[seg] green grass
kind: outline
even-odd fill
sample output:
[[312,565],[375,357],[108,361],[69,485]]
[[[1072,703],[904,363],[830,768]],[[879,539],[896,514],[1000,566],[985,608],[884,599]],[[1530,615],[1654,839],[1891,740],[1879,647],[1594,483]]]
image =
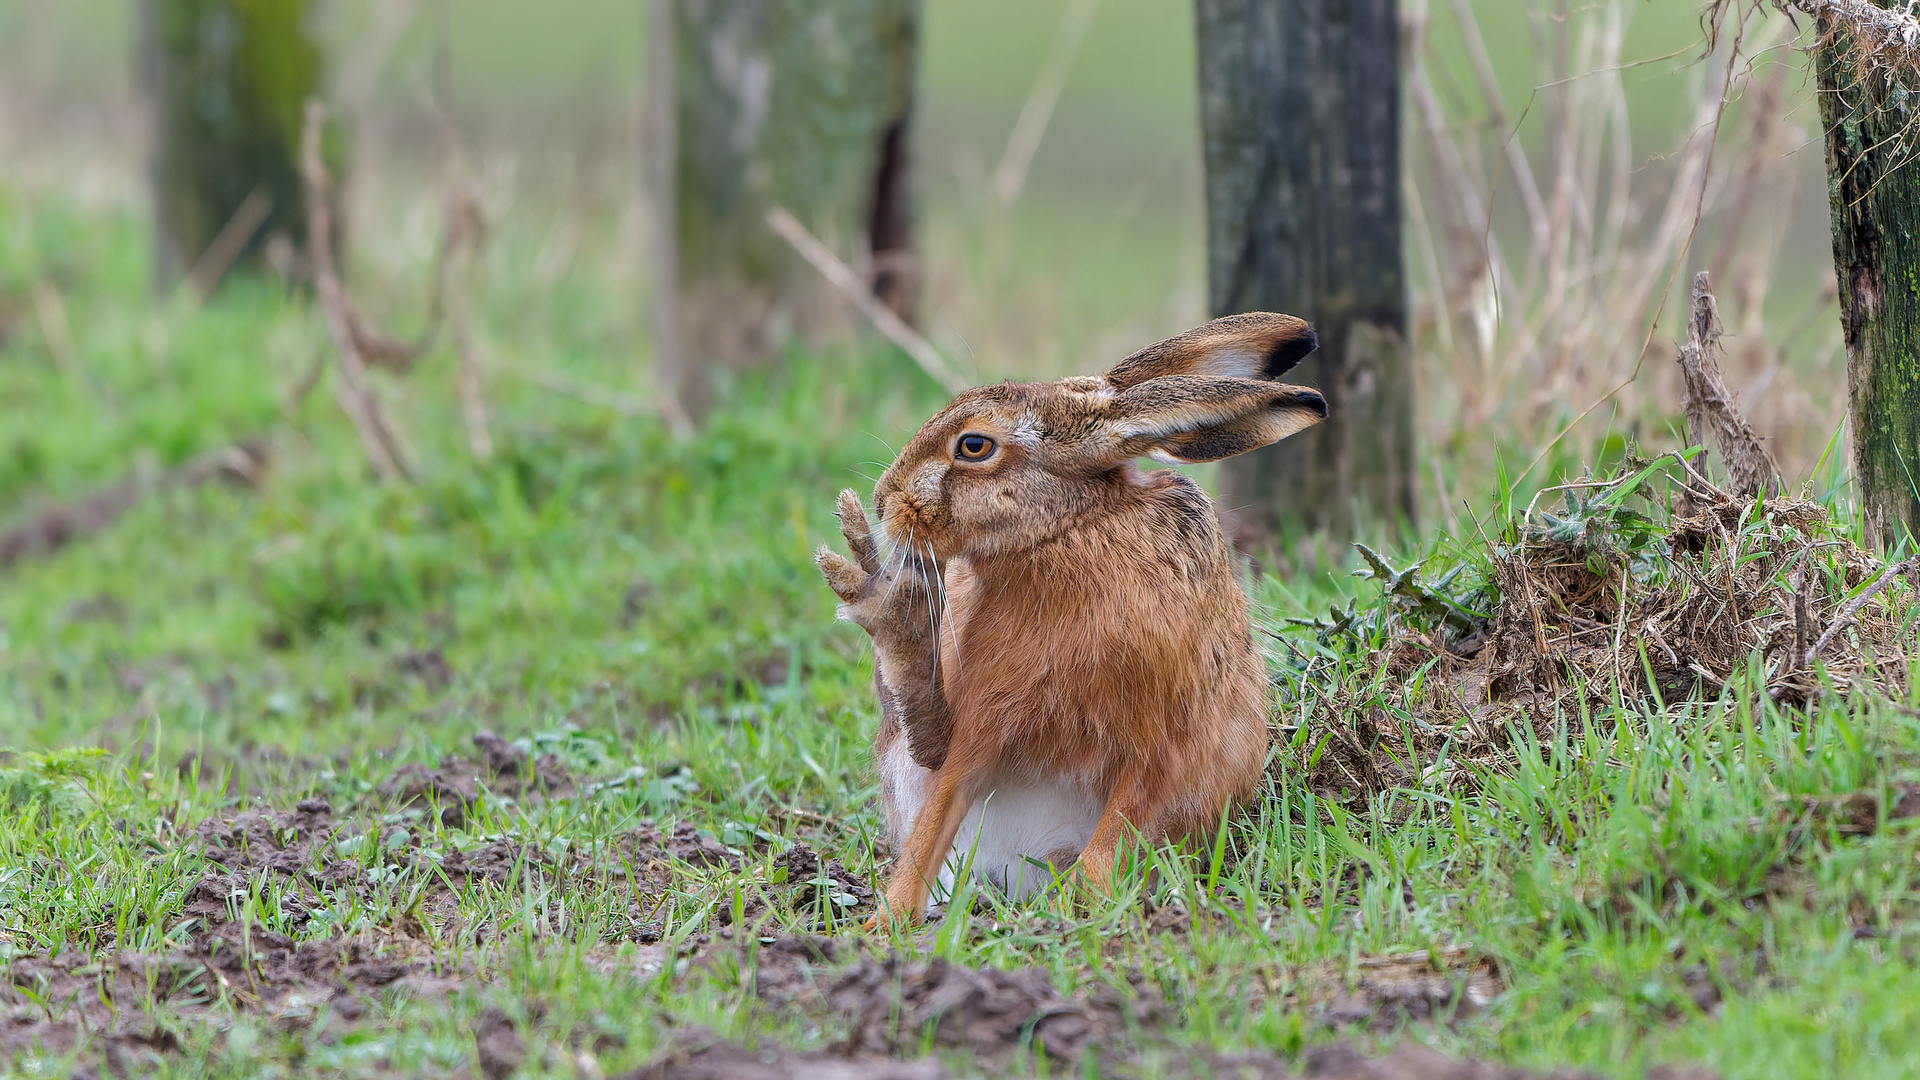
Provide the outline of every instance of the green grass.
[[[657,423],[540,389],[527,371],[631,393],[640,379],[617,358],[619,297],[581,271],[537,297],[498,253],[482,337],[499,345],[489,386],[499,453],[481,465],[464,452],[445,354],[383,387],[425,466],[417,485],[376,485],[327,389],[285,400],[325,333],[309,302],[262,282],[238,282],[203,308],[150,300],[138,217],[88,218],[56,201],[4,197],[0,216],[0,522],[14,523],[142,467],[164,467],[235,439],[268,436],[276,464],[259,491],[215,486],[153,494],[106,531],[0,573],[0,932],[15,969],[119,979],[129,956],[190,953],[210,923],[314,947],[345,941],[421,966],[411,990],[374,991],[368,1011],[309,1025],[264,1015],[238,983],[155,1006],[123,993],[123,1019],[173,1031],[180,1045],[148,1062],[178,1075],[442,1073],[476,1066],[475,1017],[496,1006],[520,1025],[527,1073],[574,1074],[581,1044],[607,1075],[649,1061],[671,1033],[698,1025],[761,1046],[820,1047],[842,1036],[845,1016],[755,1005],[755,941],[788,933],[847,932],[834,891],[787,879],[781,853],[801,840],[865,878],[885,871],[867,737],[877,720],[864,641],[833,617],[809,551],[833,535],[832,494],[876,472],[940,399],[903,358],[873,348],[790,354],[769,370],[736,379],[703,435],[676,441]],[[1484,1012],[1406,1029],[1447,1052],[1635,1078],[1656,1062],[1702,1062],[1732,1077],[1908,1075],[1920,1067],[1920,819],[1887,820],[1900,785],[1920,780],[1920,723],[1911,701],[1829,702],[1804,715],[1766,703],[1748,672],[1721,703],[1617,708],[1523,746],[1518,768],[1331,803],[1286,761],[1245,819],[1198,860],[1145,852],[1112,899],[1078,910],[980,900],[894,947],[963,964],[1043,969],[1062,993],[1141,985],[1171,1003],[1167,1018],[1115,1042],[1117,1071],[1179,1076],[1200,1051],[1290,1054],[1339,1036],[1392,1042],[1394,1029],[1340,1035],[1317,1022],[1317,1006],[1360,984],[1365,957],[1461,947],[1493,964],[1505,988]],[[464,754],[483,728],[557,755],[579,787],[553,799],[487,794],[454,821],[382,790],[398,770]],[[198,828],[325,798],[337,829],[303,864],[353,868],[345,885],[250,869],[212,909],[195,889],[213,867]],[[669,860],[651,871],[621,863],[647,822],[666,831],[684,822],[737,852],[737,867]],[[1276,626],[1349,595],[1371,610],[1377,588],[1347,580],[1256,581],[1262,620]],[[80,351],[72,371],[55,364],[28,295],[43,280],[62,290]],[[1867,794],[1878,809],[1865,834],[1799,810],[1820,798]],[[446,877],[447,860],[492,848],[516,853],[502,880]],[[7,1001],[15,1024],[71,1008],[29,984]],[[59,1076],[91,1058],[26,1055],[16,1069]],[[417,674],[432,649],[452,673],[445,686]],[[1467,548],[1441,537],[1406,556]]]

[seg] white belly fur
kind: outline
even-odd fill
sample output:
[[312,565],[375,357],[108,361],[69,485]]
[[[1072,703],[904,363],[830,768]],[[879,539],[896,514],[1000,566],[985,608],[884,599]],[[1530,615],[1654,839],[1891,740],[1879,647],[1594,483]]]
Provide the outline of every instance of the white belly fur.
[[[1054,876],[1046,867],[1049,860],[1070,861],[1090,840],[1104,808],[1091,791],[1065,781],[1050,783],[1021,779],[1000,782],[970,808],[943,863],[934,899],[946,900],[970,858],[974,879],[987,881],[1013,898],[1024,898],[1048,888]],[[902,851],[927,795],[932,772],[913,762],[904,737],[896,741],[878,760],[889,833],[896,852]],[[1056,871],[1066,867],[1056,861]]]

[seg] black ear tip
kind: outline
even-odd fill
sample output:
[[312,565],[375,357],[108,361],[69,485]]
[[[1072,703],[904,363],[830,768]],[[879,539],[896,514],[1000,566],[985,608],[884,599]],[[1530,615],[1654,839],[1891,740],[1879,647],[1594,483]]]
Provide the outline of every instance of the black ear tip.
[[1301,333],[1281,338],[1270,349],[1263,366],[1263,375],[1271,380],[1291,369],[1318,348],[1317,333],[1307,325]]
[[1315,411],[1322,420],[1328,416],[1328,407],[1325,397],[1318,391],[1306,388],[1298,388],[1294,394],[1293,403]]

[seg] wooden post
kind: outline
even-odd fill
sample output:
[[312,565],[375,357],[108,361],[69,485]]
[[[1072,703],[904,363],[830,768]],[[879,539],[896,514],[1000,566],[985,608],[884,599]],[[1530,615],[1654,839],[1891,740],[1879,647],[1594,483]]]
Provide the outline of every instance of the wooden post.
[[1822,4],[1816,20],[1822,43],[1816,50],[1818,96],[1825,135],[1834,257],[1847,359],[1853,458],[1870,541],[1885,547],[1914,536],[1920,527],[1920,169],[1915,168],[1909,85],[1916,81],[1913,71],[1902,71],[1866,81],[1858,80],[1853,43]]
[[1322,347],[1289,378],[1312,385],[1327,395],[1329,421],[1274,446],[1223,463],[1222,499],[1242,544],[1264,542],[1293,529],[1328,533],[1337,542],[1349,539],[1360,522],[1411,523],[1415,510],[1414,438],[1415,385],[1406,339],[1407,316],[1400,222],[1398,27],[1395,0],[1196,0],[1201,113],[1206,177],[1210,304],[1215,317],[1257,309],[1300,315],[1314,324]]
[[308,0],[140,0],[143,75],[155,119],[151,172],[154,193],[157,269],[163,289],[193,266],[195,290],[206,292],[228,265],[259,249],[266,239],[278,233],[299,249],[306,234],[299,156],[305,101],[320,90],[322,56],[308,29]]
[[769,208],[784,205],[814,234],[853,259],[879,297],[910,323],[917,289],[908,183],[911,109],[919,36],[920,0],[653,0],[654,147],[671,146],[671,161],[656,162],[652,196],[657,227],[656,280],[671,309],[657,314],[656,380],[666,414],[697,421],[706,404],[710,365],[741,365],[763,358],[788,333],[810,338],[846,321],[845,305],[765,222]]

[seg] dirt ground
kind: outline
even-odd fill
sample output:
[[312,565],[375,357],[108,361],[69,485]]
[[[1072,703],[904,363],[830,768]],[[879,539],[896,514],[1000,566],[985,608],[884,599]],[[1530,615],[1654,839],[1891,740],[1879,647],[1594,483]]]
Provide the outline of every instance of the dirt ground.
[[[1408,1040],[1384,1057],[1368,1057],[1347,1042],[1312,1047],[1297,1061],[1265,1055],[1212,1056],[1173,1049],[1178,1010],[1141,974],[1064,996],[1045,969],[1002,970],[901,955],[864,936],[772,932],[765,900],[719,907],[707,925],[668,955],[657,901],[682,875],[746,873],[742,856],[684,822],[631,828],[603,851],[554,853],[513,839],[435,843],[430,836],[472,836],[397,825],[430,814],[451,826],[474,812],[485,791],[531,801],[574,790],[577,781],[552,757],[535,758],[482,731],[471,756],[405,767],[352,806],[309,797],[288,810],[252,809],[217,816],[190,828],[205,867],[187,887],[171,949],[122,949],[111,925],[96,928],[90,950],[14,952],[0,994],[0,1058],[75,1053],[85,1075],[146,1073],[181,1053],[194,1025],[245,1013],[286,1031],[330,1038],[378,1023],[393,1000],[448,1001],[488,980],[494,925],[462,922],[461,890],[545,887],[609,899],[608,914],[586,952],[612,977],[649,977],[678,960],[688,961],[683,980],[722,970],[747,973],[752,999],[772,1016],[799,1017],[830,1036],[820,1051],[741,1046],[698,1027],[676,1031],[665,1050],[630,1078],[795,1078],[801,1080],[925,1080],[950,1075],[948,1062],[965,1061],[986,1072],[1099,1070],[1108,1075],[1133,1075],[1150,1059],[1184,1077],[1507,1080],[1534,1075],[1484,1063],[1451,1060]],[[1495,965],[1467,948],[1447,948],[1249,974],[1248,1002],[1279,996],[1317,1031],[1385,1035],[1471,1020],[1505,989]],[[873,909],[871,884],[801,841],[770,857],[794,911],[831,904],[856,918]],[[472,1021],[474,1066],[486,1080],[501,1080],[528,1063],[530,1022],[489,1006]],[[1238,932],[1226,916],[1163,907],[1141,912],[1141,930],[1175,944],[1191,935]],[[577,1029],[547,1043],[580,1056],[582,1076],[607,1045],[605,1035]],[[542,933],[578,944],[579,918],[555,902]],[[410,905],[395,905],[377,878],[400,872],[424,884]],[[349,898],[377,917],[350,929],[326,929]],[[384,849],[370,864],[360,847],[371,842]],[[269,903],[279,914],[276,930],[261,915]]]
[[[338,839],[358,826],[324,800],[309,799],[289,811],[252,810],[204,822],[195,833],[211,865],[187,892],[181,946],[165,953],[118,950],[105,938],[96,953],[16,955],[1,993],[0,1055],[79,1052],[84,1074],[121,1076],[150,1071],[181,1050],[184,1025],[238,1011],[268,1018],[284,1030],[353,1030],[389,996],[444,1000],[487,976],[478,966],[439,960],[423,921],[440,920],[440,938],[459,933],[450,894],[468,881],[500,885],[517,876],[557,877],[581,871],[533,848],[503,841],[464,851],[395,847],[392,858],[435,863],[439,884],[411,909],[374,928],[303,941],[263,927],[248,916],[250,882],[263,872],[282,886],[280,909],[302,924],[342,891],[368,888],[361,862],[340,855]],[[1108,1073],[1128,1074],[1142,1054],[1164,1050],[1176,1013],[1142,977],[1082,995],[1061,995],[1047,971],[970,968],[882,951],[866,938],[798,935],[755,938],[719,925],[687,943],[695,967],[732,952],[763,1008],[814,1017],[843,1034],[821,1051],[741,1047],[698,1028],[678,1032],[665,1052],[631,1079],[929,1080],[950,1075],[940,1057],[968,1059],[990,1073],[1047,1062],[1049,1070],[1073,1069],[1092,1055]],[[1348,990],[1335,973],[1301,972],[1302,984],[1338,988],[1296,999],[1324,1027],[1382,1028],[1471,1015],[1501,989],[1492,968],[1464,953],[1435,960],[1423,953],[1363,959],[1359,980]],[[1298,1063],[1265,1056],[1192,1058],[1185,1075],[1257,1078],[1288,1076],[1375,1078],[1519,1078],[1530,1074],[1441,1057],[1411,1044],[1374,1060],[1345,1045],[1316,1048]],[[631,885],[663,889],[674,864],[724,868],[734,856],[688,827],[647,827],[622,838],[627,862],[644,870]],[[381,793],[391,804],[430,799],[443,815],[460,812],[475,776],[512,781],[512,760],[447,760],[434,770],[404,770]],[[489,1007],[474,1020],[475,1065],[486,1080],[503,1080],[528,1060],[527,1036],[505,1012]],[[803,890],[816,880],[872,894],[842,867],[798,844],[779,858]],[[621,929],[644,946],[659,941],[661,929],[639,912]],[[1164,933],[1189,933],[1190,922],[1161,912],[1154,923]],[[594,1035],[574,1031],[564,1042],[592,1055]],[[533,768],[529,781],[558,788],[566,777]]]

